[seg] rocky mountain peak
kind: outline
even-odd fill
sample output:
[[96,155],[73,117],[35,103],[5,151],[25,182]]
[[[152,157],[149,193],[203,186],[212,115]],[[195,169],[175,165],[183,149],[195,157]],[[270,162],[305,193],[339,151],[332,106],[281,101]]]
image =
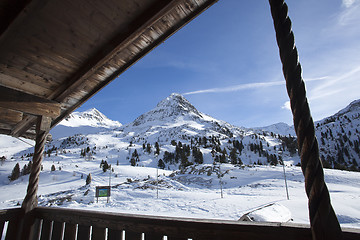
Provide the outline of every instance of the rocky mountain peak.
[[137,118],[132,124],[136,126],[146,122],[157,121],[161,121],[165,120],[167,121],[171,118],[175,119],[181,116],[183,117],[196,118],[201,118],[202,116],[200,112],[186,99],[181,95],[177,93],[172,93],[170,96],[159,102],[155,108]]
[[88,110],[80,113],[79,116],[80,117],[91,119],[95,119],[101,122],[102,121],[109,118],[107,118],[107,117],[95,108],[92,108]]
[[200,116],[200,114],[196,108],[185,98],[181,95],[177,93],[172,93],[171,95],[160,102],[158,103],[156,108],[159,110],[165,110],[174,114],[178,113],[179,114],[189,113],[194,114]]
[[71,126],[71,127],[84,126],[90,126],[113,127],[117,127],[121,126],[121,123],[111,120],[108,118],[102,113],[95,108],[90,109],[83,112],[74,112],[72,113],[61,122],[60,125]]

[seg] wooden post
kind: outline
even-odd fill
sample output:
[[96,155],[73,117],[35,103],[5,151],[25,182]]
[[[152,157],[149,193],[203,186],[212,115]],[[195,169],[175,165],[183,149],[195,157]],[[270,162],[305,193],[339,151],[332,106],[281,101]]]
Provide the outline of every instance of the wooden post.
[[38,119],[36,129],[36,143],[34,151],[33,162],[29,178],[28,188],[27,189],[27,193],[22,204],[22,208],[25,212],[25,216],[23,220],[22,228],[22,239],[27,239],[27,238],[34,223],[34,219],[31,215],[31,211],[36,207],[38,203],[37,198],[37,194],[39,178],[40,173],[41,169],[41,165],[43,158],[45,142],[50,129],[51,119],[48,117],[43,116],[39,116]]

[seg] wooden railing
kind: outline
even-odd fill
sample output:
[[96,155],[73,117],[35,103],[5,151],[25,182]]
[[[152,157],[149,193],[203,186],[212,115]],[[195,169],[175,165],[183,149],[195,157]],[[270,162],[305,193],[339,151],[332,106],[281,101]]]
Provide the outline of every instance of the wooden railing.
[[[35,219],[34,227],[28,239],[75,240],[89,239],[96,240],[114,239],[137,240],[141,239],[150,240],[162,240],[166,235],[168,240],[204,239],[208,240],[215,239],[242,239],[247,240],[260,239],[269,240],[274,239],[279,240],[286,239],[303,240],[312,238],[310,229],[308,225],[304,225],[285,223],[262,223],[213,220],[162,217],[99,212],[59,208],[52,208],[38,207],[31,213]],[[0,210],[0,216],[1,226],[4,226],[4,222],[9,221],[7,232],[6,239],[14,239],[20,228],[15,228],[15,224],[19,223],[19,219],[23,216],[23,212],[19,209],[13,209],[9,210]],[[343,229],[344,233],[344,240],[351,240],[360,239],[360,229]]]
[[14,208],[16,209],[12,209],[0,210],[0,239],[2,239],[2,236],[6,234],[6,238],[4,239],[9,240],[16,239],[16,236],[18,232],[18,227],[20,222],[24,215],[24,211],[20,208]]

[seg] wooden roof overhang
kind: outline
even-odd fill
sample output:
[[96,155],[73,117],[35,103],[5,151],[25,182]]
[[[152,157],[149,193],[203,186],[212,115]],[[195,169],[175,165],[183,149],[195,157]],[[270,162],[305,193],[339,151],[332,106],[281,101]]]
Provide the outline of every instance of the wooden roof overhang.
[[54,126],[142,57],[199,14],[218,0],[57,0],[56,0],[0,0],[0,133],[18,137],[36,138],[35,127],[38,115],[50,118],[52,128]]

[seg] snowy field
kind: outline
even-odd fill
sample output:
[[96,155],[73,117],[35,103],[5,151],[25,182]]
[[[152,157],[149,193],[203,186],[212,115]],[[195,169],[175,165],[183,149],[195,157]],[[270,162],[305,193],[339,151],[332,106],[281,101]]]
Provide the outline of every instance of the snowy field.
[[[220,173],[225,176],[219,178],[219,165],[206,164],[188,168],[186,172],[173,174],[173,171],[159,170],[158,199],[156,183],[156,169],[149,167],[133,167],[125,163],[116,164],[116,160],[109,160],[115,170],[111,174],[112,195],[108,204],[105,198],[100,198],[98,204],[95,197],[95,186],[109,184],[110,171],[104,172],[99,166],[99,161],[86,161],[82,158],[76,158],[68,154],[68,160],[65,155],[58,159],[45,159],[40,177],[39,194],[39,205],[113,212],[210,219],[237,220],[244,214],[271,203],[278,203],[290,211],[292,221],[298,223],[308,223],[307,199],[304,188],[304,181],[300,167],[286,166],[286,173],[290,200],[287,200],[282,167],[259,166],[251,167],[243,167],[226,164],[221,164]],[[360,228],[360,173],[334,170],[325,170],[325,177],[331,196],[334,209],[342,226]],[[23,176],[12,182],[6,179],[17,161],[21,168],[27,161],[5,160],[0,169],[0,191],[7,194],[0,194],[0,208],[11,208],[21,204],[25,194],[29,175]],[[265,221],[280,221],[284,213],[274,211],[266,217]],[[85,180],[88,173],[92,174],[92,181],[90,186],[85,186]],[[220,179],[223,187],[223,198],[221,198],[221,190]],[[53,164],[57,167],[55,171],[50,171]]]

